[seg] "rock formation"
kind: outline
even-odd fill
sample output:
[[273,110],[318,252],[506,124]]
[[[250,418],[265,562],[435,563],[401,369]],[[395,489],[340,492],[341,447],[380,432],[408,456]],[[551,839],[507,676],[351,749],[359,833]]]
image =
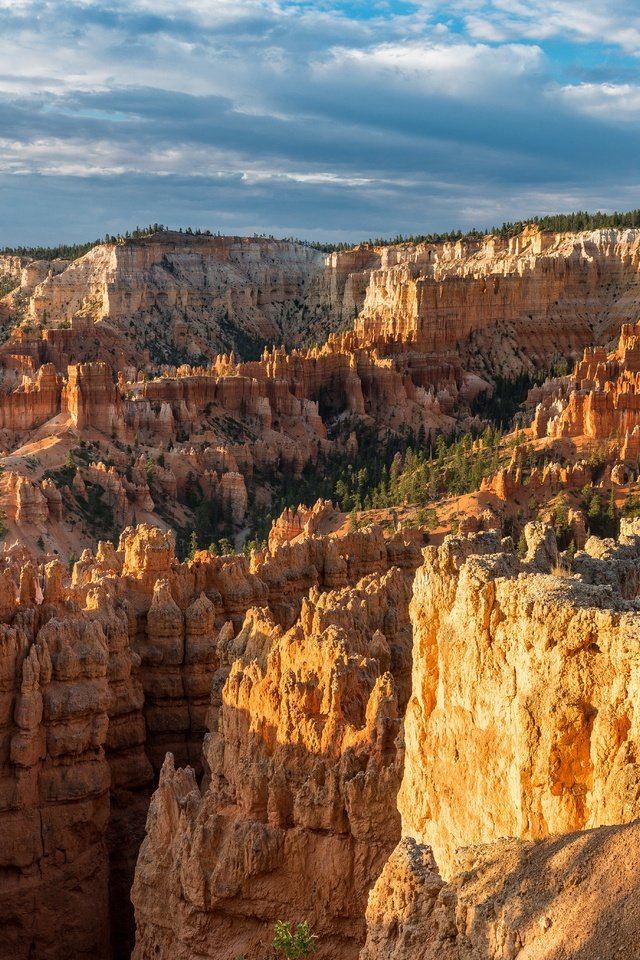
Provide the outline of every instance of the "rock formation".
[[[638,284],[640,236],[636,230],[549,236],[529,228],[512,240],[360,247],[326,256],[303,244],[169,233],[98,246],[75,262],[0,258],[0,319],[8,334],[0,349],[0,436],[4,467],[0,495],[8,531],[0,566],[0,828],[0,955],[45,958],[128,956],[134,942],[129,897],[137,852],[148,825],[135,879],[136,958],[250,955],[267,950],[274,919],[309,919],[319,938],[319,957],[472,960],[506,960],[524,950],[532,960],[560,960],[571,941],[569,889],[582,883],[587,905],[596,899],[588,868],[613,883],[613,857],[637,849],[638,785],[638,610],[640,531],[626,521],[619,543],[587,537],[588,512],[577,493],[593,481],[622,500],[640,465],[640,327],[628,323]],[[582,354],[574,372],[530,391],[531,428],[496,452],[497,471],[477,493],[478,513],[440,512],[463,532],[486,531],[426,549],[413,595],[413,681],[408,603],[422,529],[387,535],[378,525],[334,536],[343,521],[328,501],[286,512],[272,524],[267,544],[248,555],[217,556],[190,543],[190,561],[178,562],[192,529],[203,548],[210,538],[246,534],[257,511],[272,509],[286,479],[293,485],[390,437],[427,437],[479,425],[474,404],[492,376],[519,373]],[[506,518],[519,534],[530,500],[547,501],[566,492],[566,515],[578,552],[571,562],[543,527],[529,526],[523,560],[496,533]],[[633,864],[617,875],[611,914],[617,937],[637,935],[637,917],[623,897],[639,881]],[[597,955],[609,927],[593,905],[574,957]],[[407,763],[399,733],[406,707]],[[547,865],[554,880],[545,893],[540,874]]]
[[[638,605],[640,532],[636,521],[624,525],[619,544],[591,538],[576,556],[575,574],[558,573],[556,543],[550,530],[534,523],[526,527],[528,554],[522,563],[492,534],[446,541],[442,547],[424,549],[425,562],[416,576],[411,611],[414,630],[412,694],[405,719],[405,772],[398,800],[404,838],[386,866],[368,902],[368,939],[361,958],[474,960],[513,958],[524,948],[528,957],[592,957],[605,947],[607,933],[622,946],[637,939],[640,914],[626,899],[640,879],[637,857],[615,878],[616,851],[638,844],[636,828],[602,827],[606,824],[628,824],[639,817],[636,748],[640,734],[634,705],[639,677],[640,609]],[[576,889],[588,872],[602,870],[601,882],[581,889],[579,930],[571,925],[577,916]],[[609,881],[611,896],[601,896]]]
[[539,438],[579,437],[615,446],[621,461],[637,465],[640,457],[640,324],[626,324],[621,327],[618,349],[609,355],[603,347],[587,348],[571,377],[549,382],[531,394],[532,402],[539,398],[532,426],[533,436]]
[[8,431],[12,433],[21,433],[35,429],[60,412],[62,378],[57,376],[55,368],[52,364],[43,364],[33,374],[31,366],[21,377],[19,384],[9,391],[0,393],[0,430]]
[[608,827],[532,842],[506,840],[461,851],[457,865],[458,872],[448,884],[441,879],[429,848],[407,838],[395,849],[370,900],[367,914],[368,938],[359,960],[511,960],[525,956],[531,960],[612,958],[633,955],[640,925],[637,892],[640,881],[639,860],[640,827],[636,824]]
[[137,661],[128,644],[128,619],[123,609],[103,601],[97,609],[93,595],[84,610],[70,597],[63,567],[56,560],[45,567],[42,587],[32,564],[19,568],[5,562],[3,573],[2,739],[6,748],[0,774],[0,820],[3,838],[0,855],[0,953],[17,958],[110,957],[109,878],[106,830],[112,794],[138,787],[149,780],[150,768],[143,751],[142,689],[132,673]]
[[386,248],[378,269],[373,271],[354,330],[359,339],[377,343],[380,350],[399,352],[399,343],[411,343],[415,352],[444,354],[456,348],[463,365],[482,373],[509,375],[548,363],[552,356],[573,356],[587,345],[617,335],[620,325],[628,320],[630,304],[638,285],[638,254],[640,235],[636,230],[601,230],[577,234],[545,234],[532,227],[510,240],[490,237],[441,245],[425,244]]
[[[87,549],[75,565],[71,579],[59,560],[34,565],[27,551],[16,546],[0,557],[1,701],[0,735],[5,746],[0,772],[0,954],[17,958],[126,957],[133,945],[129,896],[138,847],[143,837],[151,787],[170,750],[180,764],[192,763],[200,774],[203,737],[221,710],[211,707],[211,686],[218,691],[245,648],[286,634],[276,621],[299,624],[286,637],[298,636],[304,658],[304,629],[312,636],[319,682],[323,682],[337,728],[321,749],[336,759],[345,754],[343,779],[351,781],[349,799],[354,835],[366,832],[365,815],[355,787],[360,763],[389,767],[389,800],[397,791],[399,774],[394,753],[381,750],[387,709],[396,730],[409,688],[408,582],[419,560],[415,547],[398,537],[387,546],[378,528],[356,532],[341,542],[318,536],[297,545],[295,575],[285,580],[292,547],[288,543],[254,556],[215,557],[204,551],[184,565],[175,560],[173,535],[144,525],[124,530],[117,548],[104,542],[93,556]],[[346,649],[353,681],[361,690],[364,732],[333,689]],[[351,569],[368,578],[356,592],[339,591],[332,604],[321,590],[332,576],[346,583]],[[332,622],[345,641],[331,640],[336,670],[325,672],[321,640]],[[258,768],[253,786],[240,774],[242,758],[229,748],[228,763],[237,765],[238,783],[231,779],[227,789],[261,790]],[[361,928],[366,890],[374,878],[371,865],[362,865],[358,912]],[[288,685],[284,671],[274,689],[265,665],[264,688],[265,706]],[[376,833],[380,868],[391,847],[381,825]],[[238,633],[249,608],[264,608]],[[392,802],[380,814],[400,823]],[[207,750],[203,759],[210,778],[214,755]],[[346,830],[344,846],[355,849],[356,841]],[[390,616],[385,603],[394,603],[398,615]],[[241,713],[235,701],[228,718]],[[395,561],[406,571],[389,572]],[[348,814],[333,812],[341,824]],[[295,666],[304,674],[303,658]]]
[[[324,256],[312,248],[299,244],[262,239],[197,236],[166,231],[151,236],[97,246],[72,263],[39,264],[22,271],[21,286],[15,295],[27,300],[26,322],[44,323],[41,350],[55,362],[73,362],[102,358],[101,351],[121,363],[136,363],[146,349],[156,362],[171,362],[172,356],[194,357],[250,345],[260,348],[264,343],[292,341],[297,328],[305,326],[304,298],[307,287],[322,267]],[[92,335],[81,339],[76,335],[84,331]]]
[[[494,237],[458,244],[401,244],[382,248],[364,246],[326,256],[296,243],[164,233],[96,247],[75,262],[19,262],[5,266],[22,284],[3,298],[9,338],[0,347],[0,442],[10,455],[14,473],[38,486],[48,479],[59,489],[47,517],[31,527],[66,557],[82,537],[94,545],[101,536],[117,537],[125,525],[146,521],[187,529],[197,525],[193,511],[202,500],[212,501],[237,532],[245,522],[248,506],[268,503],[277,487],[288,474],[298,477],[331,454],[347,457],[356,448],[358,432],[347,426],[431,437],[459,425],[469,429],[472,403],[489,386],[479,375],[511,374],[547,365],[559,356],[577,356],[591,342],[602,344],[588,350],[572,381],[557,380],[539,390],[533,435],[550,439],[579,436],[594,444],[617,432],[616,483],[640,456],[640,424],[637,409],[638,331],[627,324],[616,357],[607,357],[602,345],[628,319],[629,298],[637,284],[637,230],[547,236],[528,228],[520,236],[504,242]],[[73,488],[73,477],[62,473],[70,451],[79,440],[87,455],[72,465],[81,470]],[[324,335],[320,346],[301,347],[314,336],[316,322]],[[98,512],[102,525],[91,540],[90,517]],[[6,502],[12,536],[22,534],[14,527],[15,510]]]
[[[638,231],[609,229],[575,234],[545,234],[532,227],[510,240],[492,237],[441,244],[401,244],[378,248],[365,245],[325,256],[310,247],[272,240],[195,236],[170,232],[95,247],[77,261],[34,262],[21,268],[19,289],[5,297],[9,314],[13,297],[27,303],[21,351],[59,364],[111,357],[117,365],[137,363],[145,350],[154,362],[173,362],[173,357],[196,358],[234,349],[244,353],[265,343],[285,342],[290,346],[325,337],[327,330],[355,323],[358,343],[376,347],[381,355],[411,351],[453,357],[456,350],[464,363],[486,373],[513,373],[578,351],[590,343],[606,341],[628,317],[638,281]],[[18,278],[17,265],[6,260],[4,270]]]
[[399,834],[399,823],[393,800],[399,784],[401,759],[395,745],[409,688],[410,632],[408,626],[408,584],[399,569],[367,578],[353,586],[323,594],[312,589],[294,626],[285,633],[264,610],[251,610],[237,638],[223,630],[217,645],[221,671],[214,684],[204,755],[207,774],[201,791],[191,770],[175,769],[171,754],[165,762],[147,821],[147,836],[140,853],[133,891],[137,926],[135,958],[202,956],[227,960],[267,948],[274,918],[308,917],[320,938],[318,957],[356,957],[364,935],[364,905],[368,891]]

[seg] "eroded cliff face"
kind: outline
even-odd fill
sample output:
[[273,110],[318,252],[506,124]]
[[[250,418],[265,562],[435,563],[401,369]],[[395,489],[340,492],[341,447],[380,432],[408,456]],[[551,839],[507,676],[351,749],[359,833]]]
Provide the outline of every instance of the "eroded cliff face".
[[444,355],[454,350],[463,366],[480,373],[512,375],[536,366],[544,366],[555,356],[576,356],[588,345],[617,335],[620,325],[633,316],[638,277],[640,233],[634,230],[605,230],[573,234],[545,234],[531,227],[509,241],[494,237],[441,245],[421,244],[387,248],[378,268],[372,272],[361,312],[355,322],[355,333],[362,342],[377,343],[379,351],[398,352],[398,343],[410,344],[415,352]]
[[[82,257],[57,269],[55,263],[42,270],[23,271],[21,287],[12,297],[26,303],[25,321],[42,321],[49,332],[62,324],[75,326],[75,336],[54,336],[42,346],[52,354],[67,354],[67,362],[103,358],[106,352],[120,363],[135,363],[146,349],[156,362],[170,362],[173,355],[196,357],[232,349],[260,348],[264,343],[293,342],[306,317],[303,302],[308,285],[324,263],[323,254],[304,245],[270,240],[186,235],[167,231],[146,238],[96,246]],[[83,332],[92,334],[91,339],[78,337]]]
[[454,849],[507,836],[532,838],[633,819],[640,773],[632,746],[640,735],[634,709],[639,673],[640,620],[637,601],[640,539],[623,536],[619,547],[602,558],[595,538],[575,560],[580,579],[552,575],[557,556],[551,530],[540,543],[537,525],[528,525],[531,570],[521,568],[514,554],[502,552],[494,535],[448,542],[442,548],[425,548],[425,563],[416,576],[412,612],[414,628],[414,667],[413,694],[406,718],[407,770],[399,800],[405,833],[431,845],[441,870],[448,876]]
[[461,851],[455,876],[447,883],[442,880],[429,847],[419,845],[407,837],[395,849],[371,897],[367,913],[368,938],[359,960],[515,960],[519,957],[536,960],[590,960],[633,955],[640,925],[640,913],[637,894],[639,883],[640,829],[637,823],[606,827],[530,842],[513,839]]
[[[211,500],[241,530],[250,503],[268,504],[274,488],[289,474],[298,477],[330,455],[349,456],[358,447],[357,428],[427,437],[472,425],[472,403],[489,384],[478,375],[512,374],[548,364],[554,357],[578,355],[587,344],[605,342],[628,316],[638,276],[638,239],[635,231],[608,231],[571,235],[545,235],[530,229],[507,243],[491,237],[473,244],[363,246],[326,257],[306,246],[268,240],[188,236],[166,232],[138,240],[98,246],[77,261],[20,263],[20,288],[2,299],[9,323],[16,321],[0,350],[0,442],[16,478],[3,499],[12,538],[25,538],[33,550],[42,535],[46,547],[68,557],[90,533],[88,519],[98,510],[105,522],[98,536],[116,538],[126,525],[138,522],[185,528],[196,526],[192,510],[197,500]],[[637,400],[637,330],[626,324],[616,356],[605,356],[603,345],[589,350],[571,382],[557,381],[537,392],[541,403],[533,425],[535,438],[559,439],[577,436],[598,441],[612,429],[620,433],[618,456],[623,464],[634,464],[640,452]],[[302,348],[302,328],[312,340],[318,319],[322,345]],[[70,453],[77,477],[64,473]],[[289,347],[260,348],[285,339]]]
[[[573,573],[560,569],[553,531],[535,523],[526,527],[528,554],[522,563],[494,534],[447,540],[441,548],[427,548],[415,581],[411,612],[414,631],[412,692],[405,720],[406,766],[398,799],[404,837],[373,890],[368,905],[368,940],[360,958],[495,960],[520,956],[543,958],[610,956],[637,939],[640,918],[632,892],[640,882],[636,827],[604,826],[630,824],[639,817],[637,746],[640,736],[636,706],[640,679],[640,529],[636,520],[624,522],[619,543],[591,538],[576,556]],[[616,876],[616,857],[623,855],[624,864]]]
[[[283,672],[277,682],[261,660],[264,676],[254,695],[272,722],[269,705],[287,686],[288,642],[299,644],[300,658],[291,664],[312,683],[316,670],[325,689],[320,699],[335,722],[335,732],[323,740],[320,722],[316,740],[287,746],[286,733],[306,716],[309,738],[317,723],[302,704],[280,718],[283,749],[276,768],[306,757],[307,779],[321,772],[324,755],[343,764],[331,796],[351,779],[353,832],[347,828],[347,814],[332,807],[321,814],[342,824],[342,846],[351,851],[361,830],[359,853],[365,861],[366,801],[356,790],[358,772],[369,768],[368,791],[377,763],[391,800],[400,780],[395,751],[383,751],[386,709],[394,731],[409,688],[408,581],[419,561],[419,551],[400,537],[385,542],[379,527],[355,532],[344,538],[314,537],[280,543],[254,556],[214,557],[203,551],[187,564],[176,561],[174,535],[143,525],[123,531],[118,547],[102,542],[94,554],[86,550],[70,574],[59,560],[38,566],[25,548],[13,547],[0,558],[0,903],[0,954],[17,958],[128,957],[134,944],[129,892],[154,782],[169,751],[179,764],[192,764],[201,776],[203,736],[212,730],[203,763],[209,777],[223,745],[218,733],[227,722],[230,736],[226,766],[217,767],[216,777],[229,779],[225,795],[238,797],[239,808],[251,807],[250,797],[267,789],[266,756],[259,751],[260,732],[250,728],[244,695],[238,689],[225,721],[218,693],[234,665],[236,681],[244,669],[253,677],[250,651],[260,648],[266,657],[269,645],[297,623],[281,650]],[[363,713],[351,716],[352,704],[339,697],[343,665],[346,682],[359,691]],[[332,670],[326,675],[320,636],[332,623]],[[305,630],[313,637],[316,665],[305,674]],[[369,865],[353,867],[360,871],[359,914],[361,927]],[[390,848],[380,825],[375,858],[380,867]],[[365,657],[368,636],[380,626],[387,632]],[[369,577],[352,597],[344,587],[352,578]],[[378,812],[398,826],[400,820],[391,802]],[[256,770],[247,780],[242,768],[254,748]],[[290,813],[285,796],[278,836],[282,839]],[[398,620],[387,616],[386,599],[398,604]],[[334,602],[326,599],[327,585],[339,588]],[[358,632],[345,645],[344,634],[351,625]],[[371,757],[360,739],[377,744]],[[291,796],[303,787],[294,777]],[[260,607],[242,628],[248,610]],[[367,724],[366,733],[358,734],[360,721]],[[321,794],[310,806],[322,808]],[[212,685],[219,701],[211,702]]]
[[32,563],[5,559],[2,572],[2,716],[0,735],[3,746],[0,773],[0,912],[4,918],[0,930],[0,953],[13,958],[110,957],[109,872],[106,832],[110,809],[110,794],[138,789],[151,779],[151,769],[144,753],[143,694],[135,673],[137,659],[130,649],[126,609],[91,591],[83,605],[72,596],[63,566],[57,560],[47,565],[43,578]]
[[537,402],[532,427],[533,436],[537,438],[584,438],[589,441],[600,441],[612,447],[615,455],[623,462],[636,464],[640,453],[640,324],[624,324],[621,329],[617,349],[608,353],[604,347],[587,348],[571,376],[547,382],[531,392],[530,403]]
[[545,234],[532,227],[508,241],[495,237],[441,244],[403,244],[377,248],[366,245],[328,255],[301,244],[263,239],[193,236],[166,231],[145,238],[97,246],[76,261],[32,262],[22,268],[5,258],[6,276],[20,276],[20,287],[2,301],[7,319],[18,309],[24,320],[4,352],[24,352],[59,364],[109,357],[117,366],[138,362],[145,350],[154,363],[196,359],[235,349],[242,357],[266,344],[285,342],[289,347],[326,339],[327,332],[352,326],[360,345],[375,347],[382,356],[409,351],[457,358],[475,372],[512,374],[548,363],[555,356],[577,355],[587,344],[606,342],[632,314],[638,283],[639,231],[610,229],[573,234]]
[[399,835],[399,818],[393,802],[401,776],[401,754],[396,745],[409,686],[411,636],[408,620],[409,583],[395,567],[386,574],[370,576],[351,587],[326,592],[310,591],[296,623],[285,633],[264,610],[251,610],[236,638],[223,630],[217,644],[221,672],[214,682],[204,757],[207,774],[201,790],[191,770],[175,770],[172,755],[165,761],[158,789],[152,801],[132,894],[136,912],[137,936],[134,958],[189,958],[194,955],[229,960],[269,948],[275,918],[306,917],[319,937],[318,957],[356,957],[364,938],[364,909],[367,893]]
[[[312,587],[293,621],[285,619],[286,596],[269,588],[273,611],[250,609],[239,633],[223,627],[215,644],[217,663],[203,752],[204,781],[166,759],[150,809],[133,890],[137,928],[135,958],[202,956],[230,960],[267,951],[276,918],[309,919],[318,937],[319,956],[384,960],[514,960],[524,948],[534,960],[586,959],[613,943],[623,946],[637,936],[640,919],[632,894],[640,881],[637,832],[639,771],[635,749],[640,735],[636,707],[640,678],[640,530],[637,521],[624,521],[619,542],[589,539],[569,570],[561,564],[552,530],[539,523],[526,527],[528,553],[522,561],[496,532],[446,540],[442,547],[425,548],[411,598],[412,641],[407,620],[408,580],[398,569],[387,570],[379,546],[369,553],[369,563],[382,563],[379,574],[322,592]],[[328,507],[319,504],[316,512],[284,515],[274,528],[273,559],[255,556],[265,582],[280,563],[292,572],[298,553],[311,562],[315,543],[302,530]],[[405,706],[406,761],[396,809],[393,799],[402,775],[403,741],[397,738]],[[324,563],[326,588],[342,566]],[[401,826],[403,839],[383,863]],[[631,850],[618,872],[616,859]]]

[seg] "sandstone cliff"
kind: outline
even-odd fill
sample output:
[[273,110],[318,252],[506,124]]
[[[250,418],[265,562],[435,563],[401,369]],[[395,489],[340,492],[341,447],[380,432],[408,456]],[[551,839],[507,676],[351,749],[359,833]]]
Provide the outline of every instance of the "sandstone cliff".
[[322,594],[312,589],[294,626],[285,633],[264,610],[251,610],[237,638],[223,632],[218,642],[221,672],[213,687],[209,726],[204,748],[207,776],[200,790],[191,770],[175,770],[172,756],[167,757],[147,821],[147,837],[141,849],[132,896],[136,909],[137,937],[134,958],[162,957],[189,958],[195,955],[227,960],[269,948],[274,918],[307,916],[320,937],[318,957],[356,957],[364,935],[365,898],[399,834],[399,821],[393,801],[401,774],[401,758],[395,744],[408,691],[410,636],[408,621],[409,584],[397,568],[381,577],[369,577],[350,587]]
[[51,354],[49,359],[64,356],[67,362],[111,357],[117,364],[136,363],[146,350],[154,362],[172,362],[173,357],[197,357],[231,349],[259,349],[265,342],[293,342],[294,330],[303,326],[306,311],[303,302],[308,285],[323,265],[323,255],[308,246],[283,241],[187,235],[168,231],[143,238],[96,246],[82,257],[60,269],[47,264],[45,270],[23,270],[21,286],[12,296],[27,304],[23,312],[25,322],[40,322],[44,328],[43,350]]
[[[326,674],[319,637],[332,621],[343,632],[356,625],[359,638],[349,661],[365,707],[377,678],[381,676],[363,734],[347,706],[331,708],[338,729],[321,748],[329,755],[355,757],[344,778],[356,777],[363,756],[395,778],[387,799],[394,797],[400,779],[394,752],[383,754],[374,720],[376,696],[396,727],[409,689],[408,581],[419,560],[415,547],[399,538],[386,544],[378,529],[359,531],[341,541],[319,536],[249,557],[214,557],[204,551],[184,565],[175,559],[173,535],[145,525],[124,530],[117,548],[102,542],[94,555],[85,550],[70,576],[59,560],[35,565],[25,548],[15,546],[0,556],[0,742],[4,745],[0,762],[0,955],[14,958],[129,957],[133,943],[129,893],[153,784],[169,750],[181,764],[192,763],[200,775],[203,738],[209,728],[217,732],[221,705],[211,705],[211,689],[219,690],[244,649],[279,636],[296,620],[302,658],[306,653],[300,610],[306,610],[319,672],[331,703],[333,680]],[[347,583],[349,575],[370,577],[354,595],[345,590],[331,603],[322,592],[328,582]],[[363,798],[349,793],[355,833],[367,830]],[[365,892],[375,876],[363,864],[357,914],[362,928]],[[262,790],[258,768],[252,786],[238,770],[228,790]],[[287,686],[285,673],[272,690],[272,673],[265,673],[263,688],[268,700]],[[377,831],[379,867],[390,850],[386,828]],[[332,647],[337,678],[347,649],[336,639]],[[366,636],[384,627],[388,639],[377,635],[369,656],[365,658]],[[379,817],[390,817],[398,834],[399,818],[392,803],[387,803]],[[242,761],[237,740],[227,754],[231,768]],[[391,598],[399,605],[398,619],[390,618],[383,603]],[[240,633],[248,609],[262,608]],[[234,703],[228,718],[241,715],[247,704]],[[309,771],[322,769],[320,760],[308,754]],[[214,757],[205,750],[205,768],[210,778]],[[347,830],[342,844],[350,850],[356,842]],[[367,753],[369,740],[378,743],[374,758]],[[405,572],[388,573],[393,563],[401,563]],[[346,814],[334,811],[335,818],[344,826]],[[381,587],[370,578],[373,573],[384,578]],[[289,565],[295,548],[295,569]]]
[[[612,956],[637,938],[640,916],[628,899],[640,880],[637,855],[615,876],[616,851],[638,845],[636,828],[593,829],[608,824],[626,824],[638,819],[637,700],[640,640],[639,578],[640,528],[632,522],[624,524],[619,544],[591,539],[576,557],[574,574],[560,571],[553,532],[533,523],[526,528],[529,551],[522,563],[491,533],[468,539],[448,539],[441,548],[425,548],[425,561],[416,578],[411,610],[414,632],[412,693],[405,720],[405,772],[398,800],[405,838],[387,864],[368,902],[368,940],[361,958],[492,960],[522,956],[541,958]],[[586,828],[593,831],[550,841],[543,838]],[[592,870],[594,883],[577,888]]]
[[90,597],[84,610],[70,596],[63,566],[56,560],[46,566],[42,581],[32,564],[21,565],[5,560],[2,573],[2,717],[0,733],[4,746],[0,777],[0,820],[2,836],[0,855],[0,954],[17,958],[110,957],[109,878],[106,831],[110,807],[109,793],[134,789],[148,781],[151,771],[143,750],[142,690],[134,675],[136,660],[128,644],[128,619],[122,607]]
[[363,306],[355,324],[355,333],[362,342],[376,343],[380,351],[397,351],[401,341],[417,352],[441,354],[455,351],[463,366],[481,373],[510,375],[544,365],[555,357],[576,356],[587,344],[607,342],[633,314],[639,279],[640,232],[633,230],[604,230],[574,234],[545,234],[532,227],[508,241],[493,237],[442,245],[423,244],[384,249],[385,259],[371,275]]
[[[195,236],[166,232],[139,239],[95,247],[76,262],[31,263],[21,270],[21,288],[4,299],[4,313],[10,319],[14,302],[21,304],[22,325],[2,351],[27,354],[61,364],[108,357],[116,366],[138,362],[144,354],[155,363],[201,358],[236,348],[243,357],[267,343],[298,344],[324,340],[328,331],[352,325],[360,346],[375,347],[382,356],[408,351],[452,358],[481,373],[509,375],[549,363],[555,357],[575,355],[590,343],[605,343],[633,313],[638,280],[639,231],[610,229],[574,234],[545,234],[532,227],[508,241],[495,237],[441,244],[405,244],[376,248],[365,245],[326,256],[307,246],[275,240]],[[17,276],[17,267],[5,264]]]
[[614,454],[624,462],[637,464],[640,453],[640,324],[624,324],[621,329],[617,349],[608,354],[604,347],[587,348],[570,377],[544,383],[541,388],[531,391],[529,403],[538,401],[532,425],[533,436],[539,438],[583,438],[588,441],[598,441],[612,448]]

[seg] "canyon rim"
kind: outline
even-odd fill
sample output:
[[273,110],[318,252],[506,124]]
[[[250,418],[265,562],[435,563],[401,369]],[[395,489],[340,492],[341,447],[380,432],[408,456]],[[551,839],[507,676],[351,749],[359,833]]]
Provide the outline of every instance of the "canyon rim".
[[1,573],[0,954],[18,958],[257,958],[272,957],[275,924],[308,924],[318,958],[581,959],[632,955],[638,932],[640,564],[640,230],[618,225],[562,233],[531,224],[506,234],[379,244],[326,252],[300,243],[157,230],[97,244],[74,260],[1,256],[2,474],[3,547]]
[[542,0],[536,5],[490,0],[182,0],[0,0],[0,960],[539,960],[640,960],[640,208],[640,7],[629,0]]

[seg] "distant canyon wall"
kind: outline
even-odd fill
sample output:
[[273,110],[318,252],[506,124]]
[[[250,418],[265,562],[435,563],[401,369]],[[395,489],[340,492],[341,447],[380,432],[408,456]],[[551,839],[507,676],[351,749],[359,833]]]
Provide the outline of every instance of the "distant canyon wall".
[[[144,355],[153,363],[192,360],[235,349],[239,357],[256,353],[261,344],[286,344],[289,348],[325,340],[328,333],[353,327],[359,344],[389,354],[406,351],[456,357],[465,369],[509,375],[547,364],[555,358],[578,355],[585,346],[615,337],[621,324],[633,320],[640,298],[638,276],[640,231],[609,229],[572,234],[547,234],[528,227],[517,238],[492,237],[441,244],[405,244],[376,247],[363,246],[326,255],[306,245],[276,240],[196,236],[168,232],[115,244],[97,246],[76,261],[33,262],[21,268],[21,287],[2,302],[5,317],[19,304],[23,324],[41,325],[39,333],[24,329],[18,337],[44,360],[71,362],[96,359],[107,346],[116,366],[137,361]],[[76,328],[76,336],[57,330],[62,322]],[[91,331],[98,344],[77,342]]]

